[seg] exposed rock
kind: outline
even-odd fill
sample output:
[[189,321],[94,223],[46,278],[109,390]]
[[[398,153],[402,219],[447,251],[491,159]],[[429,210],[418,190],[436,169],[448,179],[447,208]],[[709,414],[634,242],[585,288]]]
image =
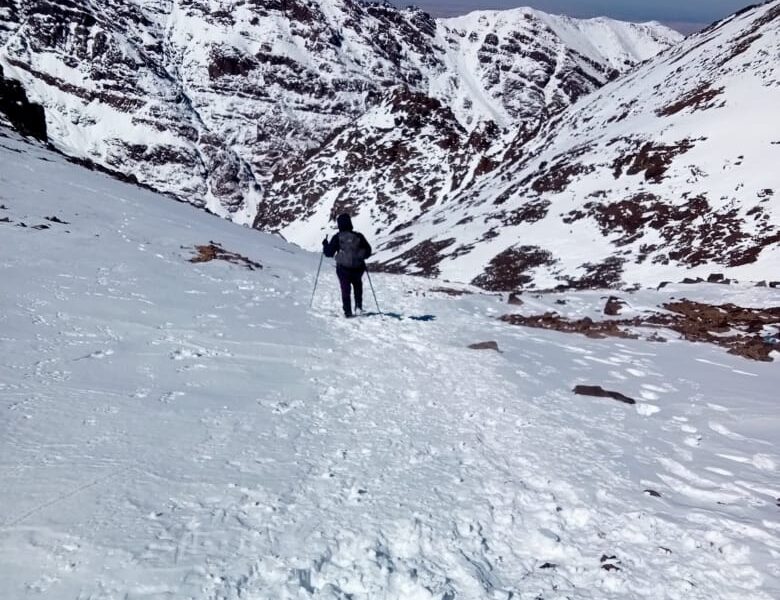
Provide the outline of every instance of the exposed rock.
[[676,101],[663,108],[656,111],[657,116],[670,116],[687,109],[691,112],[713,108],[713,100],[723,93],[724,89],[723,87],[712,89],[710,83],[703,83],[698,87],[686,93]]
[[601,568],[608,571],[618,571],[621,569],[614,563],[620,563],[616,556],[612,555],[609,556],[605,555],[601,555],[600,562],[602,563]]
[[215,260],[221,260],[247,268],[249,270],[258,270],[263,268],[261,264],[237,253],[223,249],[220,244],[210,241],[208,245],[201,245],[195,247],[197,254],[188,261],[194,263],[209,262]]
[[[596,397],[611,398],[630,405],[636,404],[635,400],[618,392],[605,390],[600,386],[578,385],[572,390],[576,394]],[[604,562],[603,557],[601,562]]]
[[610,296],[607,300],[604,310],[604,314],[610,316],[616,316],[620,314],[622,307],[626,305],[626,302],[623,300],[614,296]]
[[478,350],[494,350],[499,353],[501,352],[496,341],[487,341],[485,342],[476,343],[468,345],[468,348]]
[[707,281],[709,283],[715,283],[727,285],[731,283],[731,279],[726,279],[722,273],[713,273],[708,276]]
[[[611,337],[638,338],[643,328],[663,328],[677,332],[686,340],[713,344],[727,349],[729,353],[753,360],[772,362],[772,352],[780,352],[780,342],[776,336],[764,335],[765,327],[780,327],[780,307],[759,309],[755,308],[745,308],[730,304],[716,306],[683,299],[663,304],[661,308],[668,312],[650,314],[630,319],[614,319],[606,321],[594,321],[587,317],[577,320],[568,320],[555,313],[546,313],[542,315],[528,316],[514,314],[501,316],[501,320],[511,324],[580,334],[595,338]],[[666,341],[656,333],[644,337],[649,341]]]
[[622,277],[626,260],[617,256],[612,256],[599,263],[594,264],[588,263],[584,264],[581,268],[585,270],[585,274],[579,278],[567,280],[568,287],[575,289],[600,289],[617,288],[621,286],[623,282]]
[[508,299],[508,304],[520,306],[524,304],[524,303],[519,294],[513,292],[509,294]]
[[41,105],[30,102],[24,90],[19,82],[9,80],[4,78],[2,66],[0,64],[0,114],[4,115],[15,129],[23,135],[35,138],[44,142],[48,140],[45,113],[44,109]]
[[372,264],[374,270],[389,272],[407,272],[418,275],[429,276],[436,276],[439,272],[437,265],[444,257],[442,251],[456,242],[452,239],[438,241],[425,240],[391,261],[386,263]]
[[456,289],[452,288],[444,287],[436,287],[430,289],[430,292],[438,293],[442,293],[451,296],[458,296],[469,295],[473,293],[467,290]]
[[780,351],[780,344],[763,338],[761,332],[765,326],[780,324],[780,307],[763,309],[745,308],[730,304],[715,306],[687,300],[664,303],[663,308],[680,316],[666,319],[661,315],[649,317],[648,322],[663,325],[678,332],[687,340],[712,343],[728,348],[729,353],[760,361],[771,361],[771,351]]
[[616,179],[620,178],[624,168],[627,175],[635,175],[643,172],[645,180],[654,183],[660,183],[669,167],[676,157],[691,150],[695,145],[692,140],[685,139],[673,145],[663,145],[646,142],[639,145],[634,141],[634,148],[629,150],[625,154],[614,161],[613,166],[613,174]]
[[506,249],[491,260],[484,274],[474,279],[472,284],[491,291],[503,291],[514,290],[532,281],[529,271],[537,267],[555,264],[551,253],[535,246],[518,246]]
[[618,337],[632,339],[638,339],[639,335],[628,331],[619,326],[623,323],[614,320],[606,321],[594,321],[589,316],[576,320],[569,320],[562,317],[556,312],[548,312],[542,315],[527,316],[514,314],[501,316],[501,320],[515,325],[573,333],[579,333],[588,337],[598,339],[609,337]]

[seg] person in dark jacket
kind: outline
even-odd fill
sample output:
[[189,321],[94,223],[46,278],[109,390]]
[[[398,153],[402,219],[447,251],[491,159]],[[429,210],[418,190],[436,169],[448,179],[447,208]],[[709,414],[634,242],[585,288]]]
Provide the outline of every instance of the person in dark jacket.
[[366,269],[365,260],[372,255],[372,248],[363,234],[354,231],[350,215],[345,213],[338,216],[337,221],[339,232],[328,241],[327,235],[323,241],[323,252],[326,257],[336,257],[337,273],[340,284],[344,314],[348,318],[353,316],[351,300],[351,289],[354,289],[355,310],[362,311],[362,299],[363,294],[362,277]]

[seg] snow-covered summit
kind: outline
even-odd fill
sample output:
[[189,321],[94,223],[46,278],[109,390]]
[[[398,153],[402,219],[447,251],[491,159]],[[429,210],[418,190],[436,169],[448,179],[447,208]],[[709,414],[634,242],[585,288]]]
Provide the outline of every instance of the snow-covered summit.
[[440,20],[440,43],[446,50],[444,61],[447,69],[431,81],[429,94],[435,97],[450,99],[448,103],[466,126],[481,120],[492,120],[501,127],[520,127],[526,121],[533,123],[562,108],[638,63],[679,42],[683,36],[658,24],[632,24],[604,18],[584,20],[552,15],[528,8],[500,11],[476,11],[464,16]]

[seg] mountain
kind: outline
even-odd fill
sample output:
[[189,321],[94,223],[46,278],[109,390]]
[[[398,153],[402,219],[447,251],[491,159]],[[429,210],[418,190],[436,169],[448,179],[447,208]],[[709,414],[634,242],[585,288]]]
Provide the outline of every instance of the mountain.
[[258,204],[279,213],[274,194],[264,192],[275,184],[274,170],[289,171],[288,159],[298,160],[373,107],[384,105],[399,87],[440,102],[469,133],[486,121],[498,127],[537,127],[554,113],[627,69],[679,40],[679,35],[657,24],[635,25],[606,20],[578,21],[526,9],[497,13],[477,13],[458,19],[436,20],[418,10],[344,0],[232,0],[228,1],[118,0],[9,0],[0,7],[0,63],[9,78],[20,81],[32,100],[45,106],[50,139],[64,153],[101,165],[241,223],[253,222]]
[[[322,268],[313,308],[309,308],[319,258],[274,236],[240,227],[187,205],[79,166],[0,127],[0,239],[5,250],[0,258],[0,470],[0,577],[3,600],[42,598],[408,600],[516,599],[577,600],[776,600],[780,595],[778,366],[720,348],[741,328],[780,360],[780,315],[776,290],[751,286],[678,285],[618,294],[624,302],[622,317],[604,317],[601,291],[523,295],[523,306],[508,304],[506,296],[414,277],[375,273],[372,281],[382,308],[408,318],[340,318],[338,287],[331,262]],[[650,315],[670,317],[683,294],[713,321],[706,344],[702,332],[625,324]],[[581,334],[517,327],[513,322],[549,323],[553,315],[610,332]]]
[[[489,149],[485,156],[434,150],[435,138],[418,145],[418,155],[436,163],[434,184],[428,187],[413,173],[408,189],[425,188],[429,196],[385,194],[400,203],[397,220],[384,216],[388,202],[367,192],[367,202],[356,206],[357,220],[365,229],[379,218],[377,268],[432,275],[458,281],[470,281],[488,289],[656,285],[662,281],[721,274],[728,278],[760,280],[774,277],[780,263],[780,182],[775,165],[780,164],[779,78],[780,2],[775,1],[740,12],[689,38],[590,95],[530,131],[523,128]],[[344,133],[309,160],[302,180],[291,177],[279,184],[282,197],[303,197],[323,179],[331,190],[315,213],[304,203],[293,212],[313,215],[305,228],[293,223],[282,234],[311,248],[316,247],[339,198],[333,187],[341,184],[352,198],[362,185],[372,192],[381,181],[390,191],[408,175],[393,176],[370,164],[344,183],[344,173],[335,167],[343,158],[336,151],[344,145]],[[399,164],[415,153],[407,151]]]

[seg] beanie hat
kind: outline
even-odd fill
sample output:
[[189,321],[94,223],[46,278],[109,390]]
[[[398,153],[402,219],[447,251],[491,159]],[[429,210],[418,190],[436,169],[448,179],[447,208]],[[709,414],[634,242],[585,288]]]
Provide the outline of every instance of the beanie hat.
[[353,227],[350,215],[346,213],[342,213],[337,218],[337,223],[339,231],[352,231]]

